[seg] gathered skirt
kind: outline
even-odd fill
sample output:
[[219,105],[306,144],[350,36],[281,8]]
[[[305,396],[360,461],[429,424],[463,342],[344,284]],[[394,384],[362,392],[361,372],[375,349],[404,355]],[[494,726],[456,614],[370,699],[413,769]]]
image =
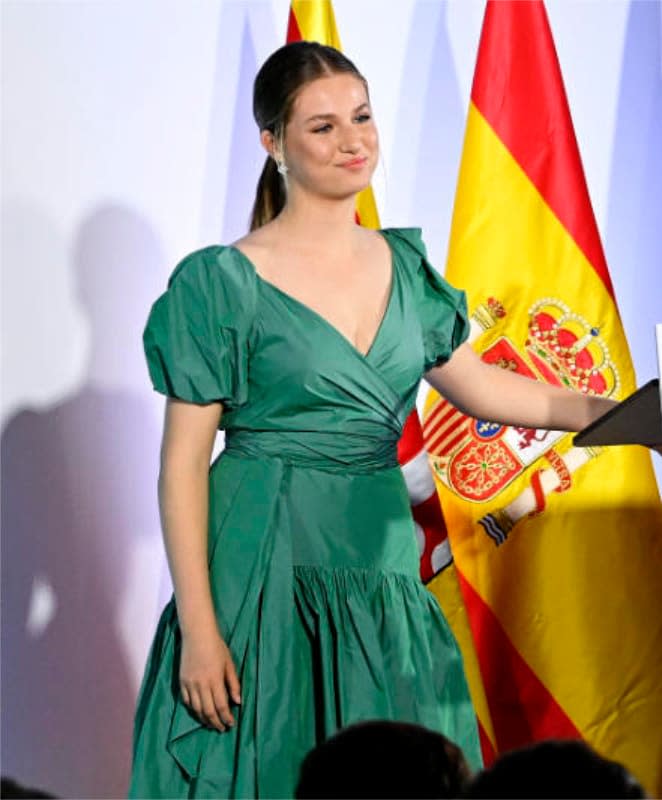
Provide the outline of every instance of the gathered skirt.
[[349,724],[371,718],[419,723],[456,741],[473,767],[481,763],[476,721],[466,683],[459,649],[437,602],[419,580],[417,547],[406,488],[398,466],[366,472],[325,471],[272,458],[246,457],[227,452],[211,467],[208,553],[210,584],[220,631],[230,647],[241,683],[242,705],[233,709],[237,725],[225,733],[203,726],[181,700],[178,677],[181,639],[174,596],[163,610],[148,657],[135,715],[133,763],[129,796],[145,798],[212,797],[293,797],[302,759],[310,749]]

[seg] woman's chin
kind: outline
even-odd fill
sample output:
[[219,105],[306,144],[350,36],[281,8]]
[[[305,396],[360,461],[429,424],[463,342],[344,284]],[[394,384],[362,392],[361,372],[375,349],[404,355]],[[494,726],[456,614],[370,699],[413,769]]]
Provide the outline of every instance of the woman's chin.
[[365,189],[369,188],[371,184],[371,176],[365,176],[356,175],[349,176],[341,181],[337,181],[333,187],[329,187],[329,194],[331,194],[339,199],[343,199],[359,193]]

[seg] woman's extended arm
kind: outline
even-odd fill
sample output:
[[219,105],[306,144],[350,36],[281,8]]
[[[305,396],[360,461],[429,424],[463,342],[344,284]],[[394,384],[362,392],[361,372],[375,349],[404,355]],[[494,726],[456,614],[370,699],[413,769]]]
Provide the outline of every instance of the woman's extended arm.
[[461,411],[473,417],[508,425],[552,430],[579,431],[615,406],[616,402],[606,398],[588,395],[536,381],[482,361],[469,344],[465,343],[455,350],[447,363],[431,369],[425,374],[426,380]]
[[228,704],[226,683],[235,702],[239,702],[239,684],[229,651],[218,629],[210,588],[207,555],[208,495],[208,476],[211,453],[222,410],[222,404],[197,405],[169,398],[166,407],[159,479],[159,502],[164,539],[176,600],[178,619],[182,636],[182,655],[180,669],[180,685],[184,702],[192,708],[204,723],[222,730],[235,723]]

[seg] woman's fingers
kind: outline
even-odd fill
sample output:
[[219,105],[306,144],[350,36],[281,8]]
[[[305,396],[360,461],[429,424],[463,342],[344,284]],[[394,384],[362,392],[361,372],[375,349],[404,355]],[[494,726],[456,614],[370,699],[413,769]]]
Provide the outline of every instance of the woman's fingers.
[[180,689],[182,697],[182,700],[187,707],[192,707],[191,698],[189,691],[187,687],[184,683],[180,683]]
[[203,713],[204,723],[222,732],[226,731],[226,724],[229,728],[230,723],[226,719],[225,715],[221,714],[216,704],[216,691],[210,686],[202,690]]
[[233,715],[229,706],[228,695],[224,683],[220,681],[212,687],[215,709],[222,722],[229,727],[233,727],[235,723]]
[[220,719],[217,713],[211,690],[195,686],[187,686],[182,683],[181,688],[183,702],[194,714],[201,724],[215,728],[220,731],[225,731],[225,726]]
[[201,723],[222,732],[235,725],[235,719],[230,706],[231,701],[237,704],[241,703],[240,684],[230,651],[224,641],[219,636],[218,641],[192,639],[184,641],[180,671],[180,690],[183,703],[188,707]]
[[230,658],[226,670],[226,683],[232,700],[237,704],[241,704],[241,693],[240,684],[233,661]]
[[223,683],[219,681],[207,687],[182,687],[182,700],[194,713],[201,723],[223,731],[235,725],[235,720],[229,702],[229,695]]
[[195,686],[191,686],[188,690],[189,702],[189,707],[198,719],[202,719],[202,698],[200,697],[200,693]]

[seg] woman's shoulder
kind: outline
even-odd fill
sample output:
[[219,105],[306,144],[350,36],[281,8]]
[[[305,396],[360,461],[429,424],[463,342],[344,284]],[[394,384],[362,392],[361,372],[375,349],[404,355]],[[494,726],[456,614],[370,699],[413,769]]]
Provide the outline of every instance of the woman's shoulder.
[[272,246],[276,243],[273,237],[272,228],[272,223],[266,223],[260,227],[247,233],[229,245],[231,247],[239,250],[256,248],[258,249]]
[[417,227],[387,227],[379,230],[387,239],[393,251],[398,257],[397,261],[403,274],[408,275],[410,280],[417,283],[421,273],[433,268],[429,265],[427,251],[422,234],[422,229]]
[[404,262],[407,266],[410,277],[416,285],[423,284],[425,291],[429,291],[433,294],[452,294],[459,291],[450,285],[434,266],[430,263],[422,233],[422,229],[417,227],[403,227],[401,228],[388,228],[381,231],[387,235],[391,241],[398,241],[398,250],[402,254]]
[[168,279],[168,288],[182,283],[198,285],[202,288],[226,287],[244,291],[254,283],[254,275],[250,265],[240,251],[232,244],[209,244],[189,252],[178,260]]
[[259,269],[272,260],[273,253],[282,252],[284,241],[275,234],[272,223],[268,222],[231,243],[229,246],[244,263],[244,267],[252,272],[254,277],[259,276]]
[[256,305],[255,292],[251,290],[250,273],[229,246],[213,244],[191,251],[178,261],[170,277],[167,288],[152,305],[143,334],[144,347],[153,386],[160,393],[199,404],[221,401],[227,409],[238,407],[246,399],[246,356],[248,343],[254,330]]
[[427,252],[423,238],[423,230],[420,228],[413,228],[407,227],[405,228],[381,228],[380,232],[384,234],[390,239],[395,239],[398,243],[402,243],[409,248],[414,250],[422,256],[426,256]]

